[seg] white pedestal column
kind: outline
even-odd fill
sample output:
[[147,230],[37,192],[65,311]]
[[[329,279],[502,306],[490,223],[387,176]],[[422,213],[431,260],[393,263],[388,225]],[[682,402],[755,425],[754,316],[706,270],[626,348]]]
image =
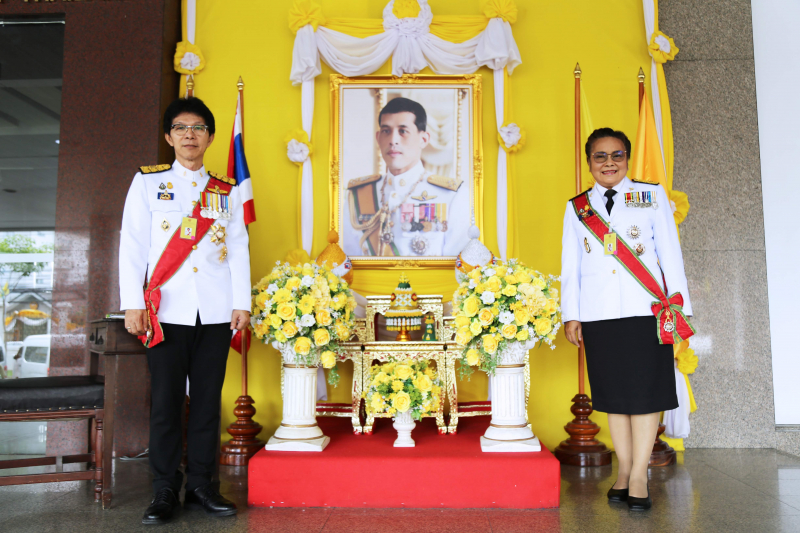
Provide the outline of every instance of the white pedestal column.
[[316,404],[317,366],[303,366],[304,362],[297,359],[291,346],[281,346],[280,350],[283,356],[284,374],[283,415],[281,425],[265,446],[266,450],[287,451],[305,451],[318,452],[323,450],[331,439],[323,434],[316,421]]
[[485,452],[527,452],[542,451],[539,441],[528,426],[525,399],[524,365],[527,348],[526,343],[512,342],[502,354],[494,376],[490,376],[492,391],[492,418],[490,426],[481,438],[481,449]]

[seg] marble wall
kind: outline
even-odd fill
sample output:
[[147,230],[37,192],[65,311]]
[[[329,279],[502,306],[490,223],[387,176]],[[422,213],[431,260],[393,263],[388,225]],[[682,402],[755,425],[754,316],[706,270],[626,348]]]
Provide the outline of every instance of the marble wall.
[[[180,0],[161,0],[27,3],[22,0],[10,0],[0,4],[0,16],[57,14],[65,17],[65,33],[55,241],[51,375],[87,374],[88,370],[87,323],[119,308],[117,257],[120,220],[126,194],[132,178],[139,166],[171,161],[160,131],[163,108],[177,95],[177,76],[172,68],[174,45],[180,38]],[[48,426],[47,455],[73,452],[84,448],[88,432],[84,422],[50,422]],[[125,449],[126,427],[119,423],[114,434],[123,454],[142,451]],[[145,364],[141,362],[140,371],[130,377],[134,380],[147,380]]]
[[673,120],[675,147],[674,188],[687,193],[692,207],[680,230],[698,334],[691,340],[700,364],[691,379],[699,409],[691,416],[691,435],[685,442],[687,447],[764,447],[800,451],[800,443],[789,433],[776,434],[775,428],[766,268],[751,10],[749,0],[660,0],[659,5],[659,29],[674,39],[681,52],[665,68]]

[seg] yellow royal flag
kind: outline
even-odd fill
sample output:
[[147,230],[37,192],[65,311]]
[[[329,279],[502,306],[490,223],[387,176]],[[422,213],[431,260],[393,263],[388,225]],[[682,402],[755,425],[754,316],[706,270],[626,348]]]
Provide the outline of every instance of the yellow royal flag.
[[632,178],[641,181],[660,184],[668,191],[664,162],[653,113],[645,92],[640,108],[638,129],[629,171]]

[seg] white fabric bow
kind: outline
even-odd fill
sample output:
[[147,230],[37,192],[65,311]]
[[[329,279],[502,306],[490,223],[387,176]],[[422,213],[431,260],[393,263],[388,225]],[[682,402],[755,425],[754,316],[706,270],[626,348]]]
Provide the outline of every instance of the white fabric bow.
[[383,25],[386,32],[396,30],[402,35],[421,35],[429,33],[433,15],[431,9],[426,0],[418,0],[421,9],[417,16],[413,18],[399,18],[395,16],[393,12],[394,0],[391,0],[384,9],[383,14]]
[[499,129],[499,133],[505,144],[508,149],[514,146],[520,141],[521,137],[521,131],[519,126],[515,123],[511,123],[506,126]]
[[186,52],[180,62],[182,68],[192,71],[196,69],[200,64],[200,58],[195,54],[191,52]]
[[295,139],[291,139],[287,144],[287,156],[292,162],[300,164],[306,161],[309,156],[309,147],[304,143],[300,142]]
[[655,42],[659,45],[659,49],[665,53],[665,54],[669,54],[671,51],[671,46],[668,39],[664,35],[659,35],[655,37]]

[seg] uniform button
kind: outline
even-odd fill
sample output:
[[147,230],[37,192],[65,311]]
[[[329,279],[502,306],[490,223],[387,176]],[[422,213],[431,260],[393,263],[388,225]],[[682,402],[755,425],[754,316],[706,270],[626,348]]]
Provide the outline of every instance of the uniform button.
[[196,207],[197,201],[192,201],[193,208],[195,205]]
[[193,271],[196,272],[198,271],[197,267],[195,267],[194,266]]
[[616,270],[612,270],[612,274],[616,274]]
[[197,248],[197,245],[193,245],[192,248],[194,250],[198,249]]
[[195,187],[197,186],[196,182],[192,182],[192,186]]

